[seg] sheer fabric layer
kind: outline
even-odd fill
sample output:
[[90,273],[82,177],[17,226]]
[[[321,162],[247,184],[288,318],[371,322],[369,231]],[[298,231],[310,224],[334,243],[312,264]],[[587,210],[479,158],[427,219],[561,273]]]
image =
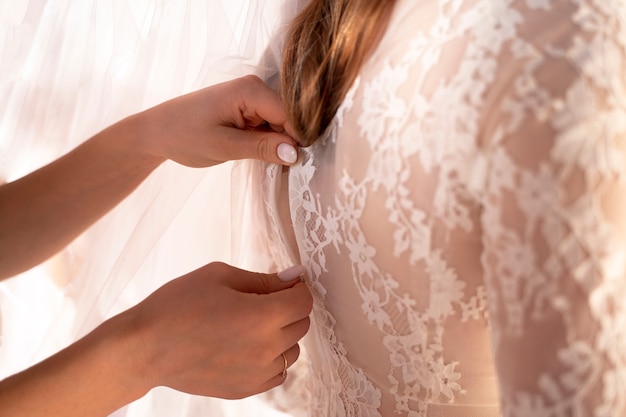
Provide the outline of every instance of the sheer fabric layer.
[[[246,74],[256,74],[268,80],[275,75],[281,47],[280,34],[299,6],[299,1],[267,0],[114,0],[106,2],[85,0],[27,0],[16,2],[0,0],[0,181],[14,180],[61,155],[98,131],[124,117],[181,94]],[[42,266],[0,284],[0,304],[2,323],[0,346],[0,378],[19,371],[65,347],[109,317],[138,302],[163,283],[213,260],[233,262],[229,236],[231,235],[230,164],[208,170],[194,170],[166,163],[123,203],[59,255]],[[284,415],[258,399],[238,403],[195,397],[161,388],[116,413],[116,417],[228,415]]]
[[[412,1],[399,1],[384,39],[361,72],[326,135],[304,152],[288,177],[289,211],[276,226],[280,203],[270,201],[281,192],[264,193],[269,233],[287,231],[266,241],[278,265],[287,262],[291,229],[315,299],[312,328],[306,340],[310,413],[314,416],[546,416],[626,416],[626,312],[622,301],[626,295],[625,143],[626,133],[626,7],[619,1],[466,0]],[[268,187],[288,186],[276,175]]]

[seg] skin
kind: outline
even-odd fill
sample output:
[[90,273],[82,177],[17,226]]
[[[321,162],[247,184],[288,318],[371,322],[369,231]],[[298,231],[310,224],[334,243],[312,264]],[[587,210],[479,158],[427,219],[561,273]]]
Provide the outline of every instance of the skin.
[[[165,386],[188,393],[232,399],[241,398],[268,390],[283,383],[284,354],[290,367],[299,355],[298,342],[308,331],[312,299],[307,287],[299,279],[283,282],[274,275],[243,271],[222,263],[212,263],[169,282],[136,306],[108,320],[86,336],[50,358],[0,382],[0,407],[3,416],[106,416],[158,386]],[[21,179],[0,187],[0,279],[7,278],[42,262],[60,250],[135,189],[155,168],[168,159],[192,167],[208,167],[231,159],[254,158],[282,164],[276,153],[280,143],[295,145],[278,97],[256,77],[245,77],[177,98],[123,120],[99,133],[66,155]]]

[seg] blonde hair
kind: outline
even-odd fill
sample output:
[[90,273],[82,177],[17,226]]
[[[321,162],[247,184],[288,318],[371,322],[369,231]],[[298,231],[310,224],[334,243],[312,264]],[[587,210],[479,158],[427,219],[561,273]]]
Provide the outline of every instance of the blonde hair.
[[369,53],[374,49],[384,31],[389,16],[394,4],[394,0],[311,0],[307,6],[296,18],[292,24],[284,47],[280,86],[281,96],[290,121],[300,137],[301,145],[307,146],[313,143],[324,131],[331,121]]

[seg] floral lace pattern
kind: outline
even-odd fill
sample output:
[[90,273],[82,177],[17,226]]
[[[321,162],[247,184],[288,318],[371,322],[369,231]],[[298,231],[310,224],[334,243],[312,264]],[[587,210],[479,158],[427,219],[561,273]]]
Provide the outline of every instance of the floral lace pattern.
[[317,416],[544,416],[626,416],[626,321],[626,218],[624,207],[626,192],[626,5],[619,1],[581,0],[465,0],[399,1],[387,33],[356,81],[324,138],[305,151],[289,175],[289,213],[301,261],[307,268],[315,303],[311,333],[305,342],[309,364],[310,414]]

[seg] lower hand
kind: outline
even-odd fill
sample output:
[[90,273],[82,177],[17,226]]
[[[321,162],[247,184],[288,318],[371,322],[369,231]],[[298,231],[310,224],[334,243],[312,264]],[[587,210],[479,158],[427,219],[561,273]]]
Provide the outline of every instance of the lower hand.
[[231,399],[242,398],[268,390],[282,383],[285,379],[283,371],[297,360],[299,353],[298,341],[308,332],[312,299],[306,285],[298,280],[283,282],[274,275],[254,273],[237,269],[221,263],[212,263],[166,284],[137,306],[128,311],[137,330],[131,337],[131,352],[147,387],[162,385],[193,394]]

